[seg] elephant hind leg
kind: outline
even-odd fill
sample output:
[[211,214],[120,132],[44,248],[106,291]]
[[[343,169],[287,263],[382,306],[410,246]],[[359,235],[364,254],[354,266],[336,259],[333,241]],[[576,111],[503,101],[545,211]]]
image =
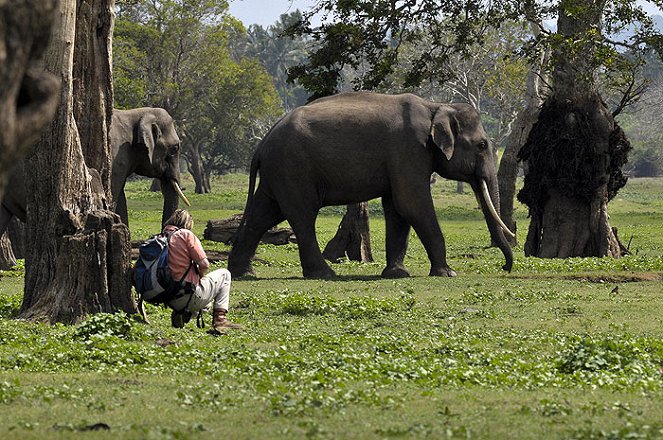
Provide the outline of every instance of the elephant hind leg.
[[237,232],[228,261],[228,269],[234,277],[254,274],[251,263],[256,251],[258,245],[265,232],[285,219],[276,201],[266,196],[264,192],[259,189],[255,194],[251,205],[244,214],[247,216],[242,228]]

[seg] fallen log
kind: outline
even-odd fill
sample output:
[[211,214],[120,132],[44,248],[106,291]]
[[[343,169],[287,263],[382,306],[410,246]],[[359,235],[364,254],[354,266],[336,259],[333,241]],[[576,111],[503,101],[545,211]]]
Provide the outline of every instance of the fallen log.
[[[228,218],[216,220],[209,220],[203,235],[204,239],[213,241],[222,242],[226,244],[232,244],[233,239],[239,227],[242,218],[242,214],[236,214]],[[284,245],[292,242],[296,242],[294,231],[290,228],[278,228],[274,227],[267,231],[262,238],[260,242],[277,245]]]

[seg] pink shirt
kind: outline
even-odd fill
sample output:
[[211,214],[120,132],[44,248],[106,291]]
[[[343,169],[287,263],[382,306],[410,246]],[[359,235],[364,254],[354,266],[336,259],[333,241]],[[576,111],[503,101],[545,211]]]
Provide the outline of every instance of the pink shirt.
[[204,272],[209,266],[205,252],[199,239],[190,230],[184,229],[178,229],[174,226],[168,225],[164,228],[164,232],[169,232],[173,231],[170,237],[169,246],[168,266],[172,277],[175,281],[179,281],[187,270],[192,262],[196,263],[187,273],[184,281],[189,282],[195,285],[199,283],[200,277],[194,266],[199,265]]

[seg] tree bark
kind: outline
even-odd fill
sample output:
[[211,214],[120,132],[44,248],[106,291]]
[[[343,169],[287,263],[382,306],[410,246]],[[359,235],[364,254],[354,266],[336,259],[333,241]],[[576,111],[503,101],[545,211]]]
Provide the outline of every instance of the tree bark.
[[[112,152],[109,147],[110,125],[113,107],[113,90],[108,88],[108,84],[112,84],[111,47],[114,0],[77,0],[76,27],[74,46],[73,75],[73,96],[77,97],[73,102],[73,110],[85,162],[88,167],[98,171],[107,199],[111,200],[112,196],[110,183],[111,175]],[[105,9],[111,3],[111,13],[107,13]]]
[[373,260],[370,242],[370,232],[368,218],[368,202],[362,202],[362,203],[347,205],[347,210],[340,224],[336,234],[328,243],[323,252],[324,259],[335,262],[341,258],[347,256],[351,261],[372,262]]
[[[56,25],[46,57],[46,67],[62,79],[61,102],[54,121],[28,158],[32,172],[27,177],[27,243],[25,290],[20,314],[22,318],[42,321],[76,323],[90,313],[122,311],[129,313],[137,312],[136,302],[132,299],[129,278],[130,256],[129,231],[116,214],[105,209],[110,188],[109,169],[102,168],[98,172],[86,166],[86,154],[101,167],[110,166],[109,126],[112,108],[112,85],[108,71],[114,0],[61,0],[59,7],[60,22]],[[81,118],[90,118],[81,134],[75,113]],[[93,78],[88,85],[79,75],[88,69],[93,69],[88,78]],[[73,41],[86,43],[74,49]],[[82,101],[94,103],[92,108]],[[81,70],[74,66],[88,66]],[[85,108],[89,113],[79,114]]]
[[593,49],[589,44],[579,48],[577,42],[591,27],[600,25],[602,2],[587,1],[582,4],[588,9],[582,13],[568,13],[561,2],[557,31],[568,41],[575,42],[573,49],[559,46],[555,55],[556,65],[553,74],[553,93],[545,102],[526,144],[519,153],[520,158],[527,161],[527,171],[523,188],[517,197],[529,207],[531,222],[525,246],[525,254],[547,258],[622,256],[620,244],[608,220],[607,203],[628,180],[621,171],[631,147],[600,96],[596,85],[595,72],[591,64]]

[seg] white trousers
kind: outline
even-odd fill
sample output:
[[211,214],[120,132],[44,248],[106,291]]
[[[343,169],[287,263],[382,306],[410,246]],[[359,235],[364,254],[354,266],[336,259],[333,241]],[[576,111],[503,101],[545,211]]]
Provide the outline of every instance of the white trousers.
[[189,295],[185,295],[170,302],[169,306],[175,310],[182,310],[185,308],[190,312],[197,312],[208,307],[213,302],[213,309],[217,309],[222,308],[228,311],[229,303],[229,296],[231,281],[231,273],[226,269],[222,268],[213,271],[202,277],[194,293],[191,297]]

